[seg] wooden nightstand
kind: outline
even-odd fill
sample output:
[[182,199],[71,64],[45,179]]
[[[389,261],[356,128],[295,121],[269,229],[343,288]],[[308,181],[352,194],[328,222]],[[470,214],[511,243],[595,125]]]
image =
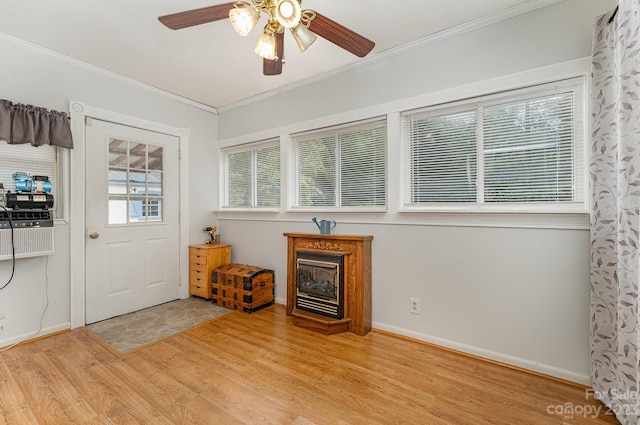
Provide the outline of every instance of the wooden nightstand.
[[189,294],[208,299],[212,298],[211,289],[211,284],[212,270],[220,266],[231,263],[231,245],[221,244],[200,244],[189,246]]

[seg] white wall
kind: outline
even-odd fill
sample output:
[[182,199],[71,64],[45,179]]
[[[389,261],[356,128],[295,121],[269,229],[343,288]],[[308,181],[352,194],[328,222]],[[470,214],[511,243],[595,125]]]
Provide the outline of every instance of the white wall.
[[[565,0],[560,3],[502,22],[449,38],[435,37],[415,46],[411,49],[401,49],[384,60],[363,59],[364,67],[355,67],[330,78],[284,92],[278,96],[270,97],[232,109],[221,108],[219,127],[219,138],[224,139],[329,115],[342,113],[456,87],[574,59],[590,56],[592,19],[616,6],[616,0]],[[310,49],[304,54],[313,54]]]
[[[589,245],[588,214],[583,214],[572,222],[561,219],[559,224],[516,225],[504,227],[490,223],[498,217],[468,227],[464,217],[438,222],[438,217],[416,214],[392,213],[385,215],[316,214],[320,217],[339,221],[334,233],[373,235],[373,327],[388,330],[578,382],[589,383]],[[485,87],[508,88],[524,74],[546,75],[551,71],[579,66],[582,73],[588,76],[592,19],[616,6],[614,0],[567,0],[524,15],[447,38],[427,40],[411,49],[402,49],[381,61],[372,60],[338,75],[233,108],[224,108],[219,117],[220,147],[306,129],[331,121],[346,121],[371,113],[397,113],[398,105],[425,106],[431,101],[457,100]],[[276,295],[278,302],[286,301],[286,243],[283,232],[316,233],[310,214],[282,213],[235,214],[227,212],[218,214],[224,242],[233,244],[233,261],[273,268],[276,272]],[[409,314],[409,296],[421,299],[421,315]],[[397,157],[398,139],[390,138],[390,157]],[[390,183],[390,198],[397,200],[395,181]]]
[[[216,193],[215,185],[209,184],[216,178],[213,161],[218,116],[208,111],[179,101],[157,91],[59,56],[11,38],[0,35],[0,55],[2,62],[0,69],[0,97],[18,103],[25,103],[60,111],[68,111],[70,99],[92,106],[176,127],[181,127],[190,129],[189,156],[189,178],[192,184],[189,209],[190,231],[190,243],[201,243],[206,235],[201,229],[211,223]],[[70,227],[75,224],[57,221],[55,225],[55,254],[51,256],[18,260],[14,281],[0,293],[0,321],[3,330],[0,334],[0,347],[33,336],[38,329],[41,315],[45,304],[45,285],[48,281],[49,303],[43,319],[44,334],[70,327]],[[6,282],[11,272],[11,261],[1,261],[0,266],[0,286]]]

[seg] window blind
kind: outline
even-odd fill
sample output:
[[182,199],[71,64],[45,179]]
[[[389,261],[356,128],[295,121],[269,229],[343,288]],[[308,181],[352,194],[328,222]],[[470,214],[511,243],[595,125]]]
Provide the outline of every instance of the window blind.
[[450,204],[487,205],[541,205],[551,208],[559,205],[584,204],[585,200],[583,135],[581,130],[583,125],[582,78],[474,99],[449,106],[437,107],[403,113],[403,141],[405,149],[405,204],[420,206]]
[[278,143],[273,141],[269,143],[240,148],[225,152],[226,176],[226,198],[224,207],[275,207],[280,205],[280,149]]
[[340,136],[340,190],[341,200],[340,205],[345,207],[382,206],[386,205],[386,126],[377,125],[371,128],[346,133]]
[[485,107],[480,111],[483,115],[484,173],[484,202],[571,202],[574,198],[574,99],[573,92],[565,92],[552,95],[517,101]]
[[280,150],[279,146],[271,146],[255,151],[256,161],[255,159],[256,169],[256,205],[259,207],[267,207],[280,206]]
[[227,181],[228,206],[252,206],[252,151],[230,153],[227,158],[227,170],[228,168]]
[[297,135],[295,139],[297,150],[297,207],[373,207],[386,206],[386,120],[376,120],[371,122],[325,129],[311,133]]
[[299,206],[332,206],[336,205],[336,143],[335,136],[330,137],[321,137],[298,142],[298,198]]
[[407,117],[405,121],[405,132],[410,139],[408,162],[405,162],[405,170],[410,176],[410,195],[411,203],[448,202],[475,202],[477,197],[477,157],[476,114],[474,110],[437,115],[421,114]]

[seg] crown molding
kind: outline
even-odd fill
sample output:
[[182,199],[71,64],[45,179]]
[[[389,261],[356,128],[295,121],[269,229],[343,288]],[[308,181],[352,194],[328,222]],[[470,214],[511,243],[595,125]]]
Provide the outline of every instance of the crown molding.
[[438,32],[409,43],[389,49],[327,73],[279,88],[226,105],[215,107],[172,93],[105,69],[74,58],[5,33],[0,32],[0,38],[8,41],[35,52],[108,77],[149,92],[217,115],[217,114],[263,100],[322,81],[356,68],[367,66],[416,49],[506,20],[558,3],[565,0],[528,0],[504,10],[485,17]]
[[99,67],[52,50],[24,40],[8,34],[0,32],[0,38],[45,56],[100,74],[129,85],[166,98],[218,115],[218,109],[201,103],[158,88],[141,82],[114,72],[109,71]]
[[447,29],[443,30],[397,47],[389,49],[340,68],[309,79],[265,92],[227,105],[217,107],[219,113],[238,108],[313,84],[333,77],[351,70],[387,60],[394,56],[408,52],[488,26],[540,9],[563,1],[565,0],[529,0],[496,13]]

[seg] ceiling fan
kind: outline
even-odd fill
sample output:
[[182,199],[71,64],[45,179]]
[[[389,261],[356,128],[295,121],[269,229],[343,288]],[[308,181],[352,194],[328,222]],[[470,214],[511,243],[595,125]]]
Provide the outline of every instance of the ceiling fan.
[[301,9],[301,0],[251,0],[252,4],[245,2],[233,2],[176,13],[158,17],[159,21],[169,28],[175,30],[229,18],[238,35],[245,36],[256,26],[261,13],[265,13],[269,19],[255,49],[257,54],[263,57],[263,75],[281,75],[284,61],[284,31],[288,28],[301,51],[305,51],[316,39],[318,35],[359,57],[364,57],[373,49],[375,43],[315,11]]

